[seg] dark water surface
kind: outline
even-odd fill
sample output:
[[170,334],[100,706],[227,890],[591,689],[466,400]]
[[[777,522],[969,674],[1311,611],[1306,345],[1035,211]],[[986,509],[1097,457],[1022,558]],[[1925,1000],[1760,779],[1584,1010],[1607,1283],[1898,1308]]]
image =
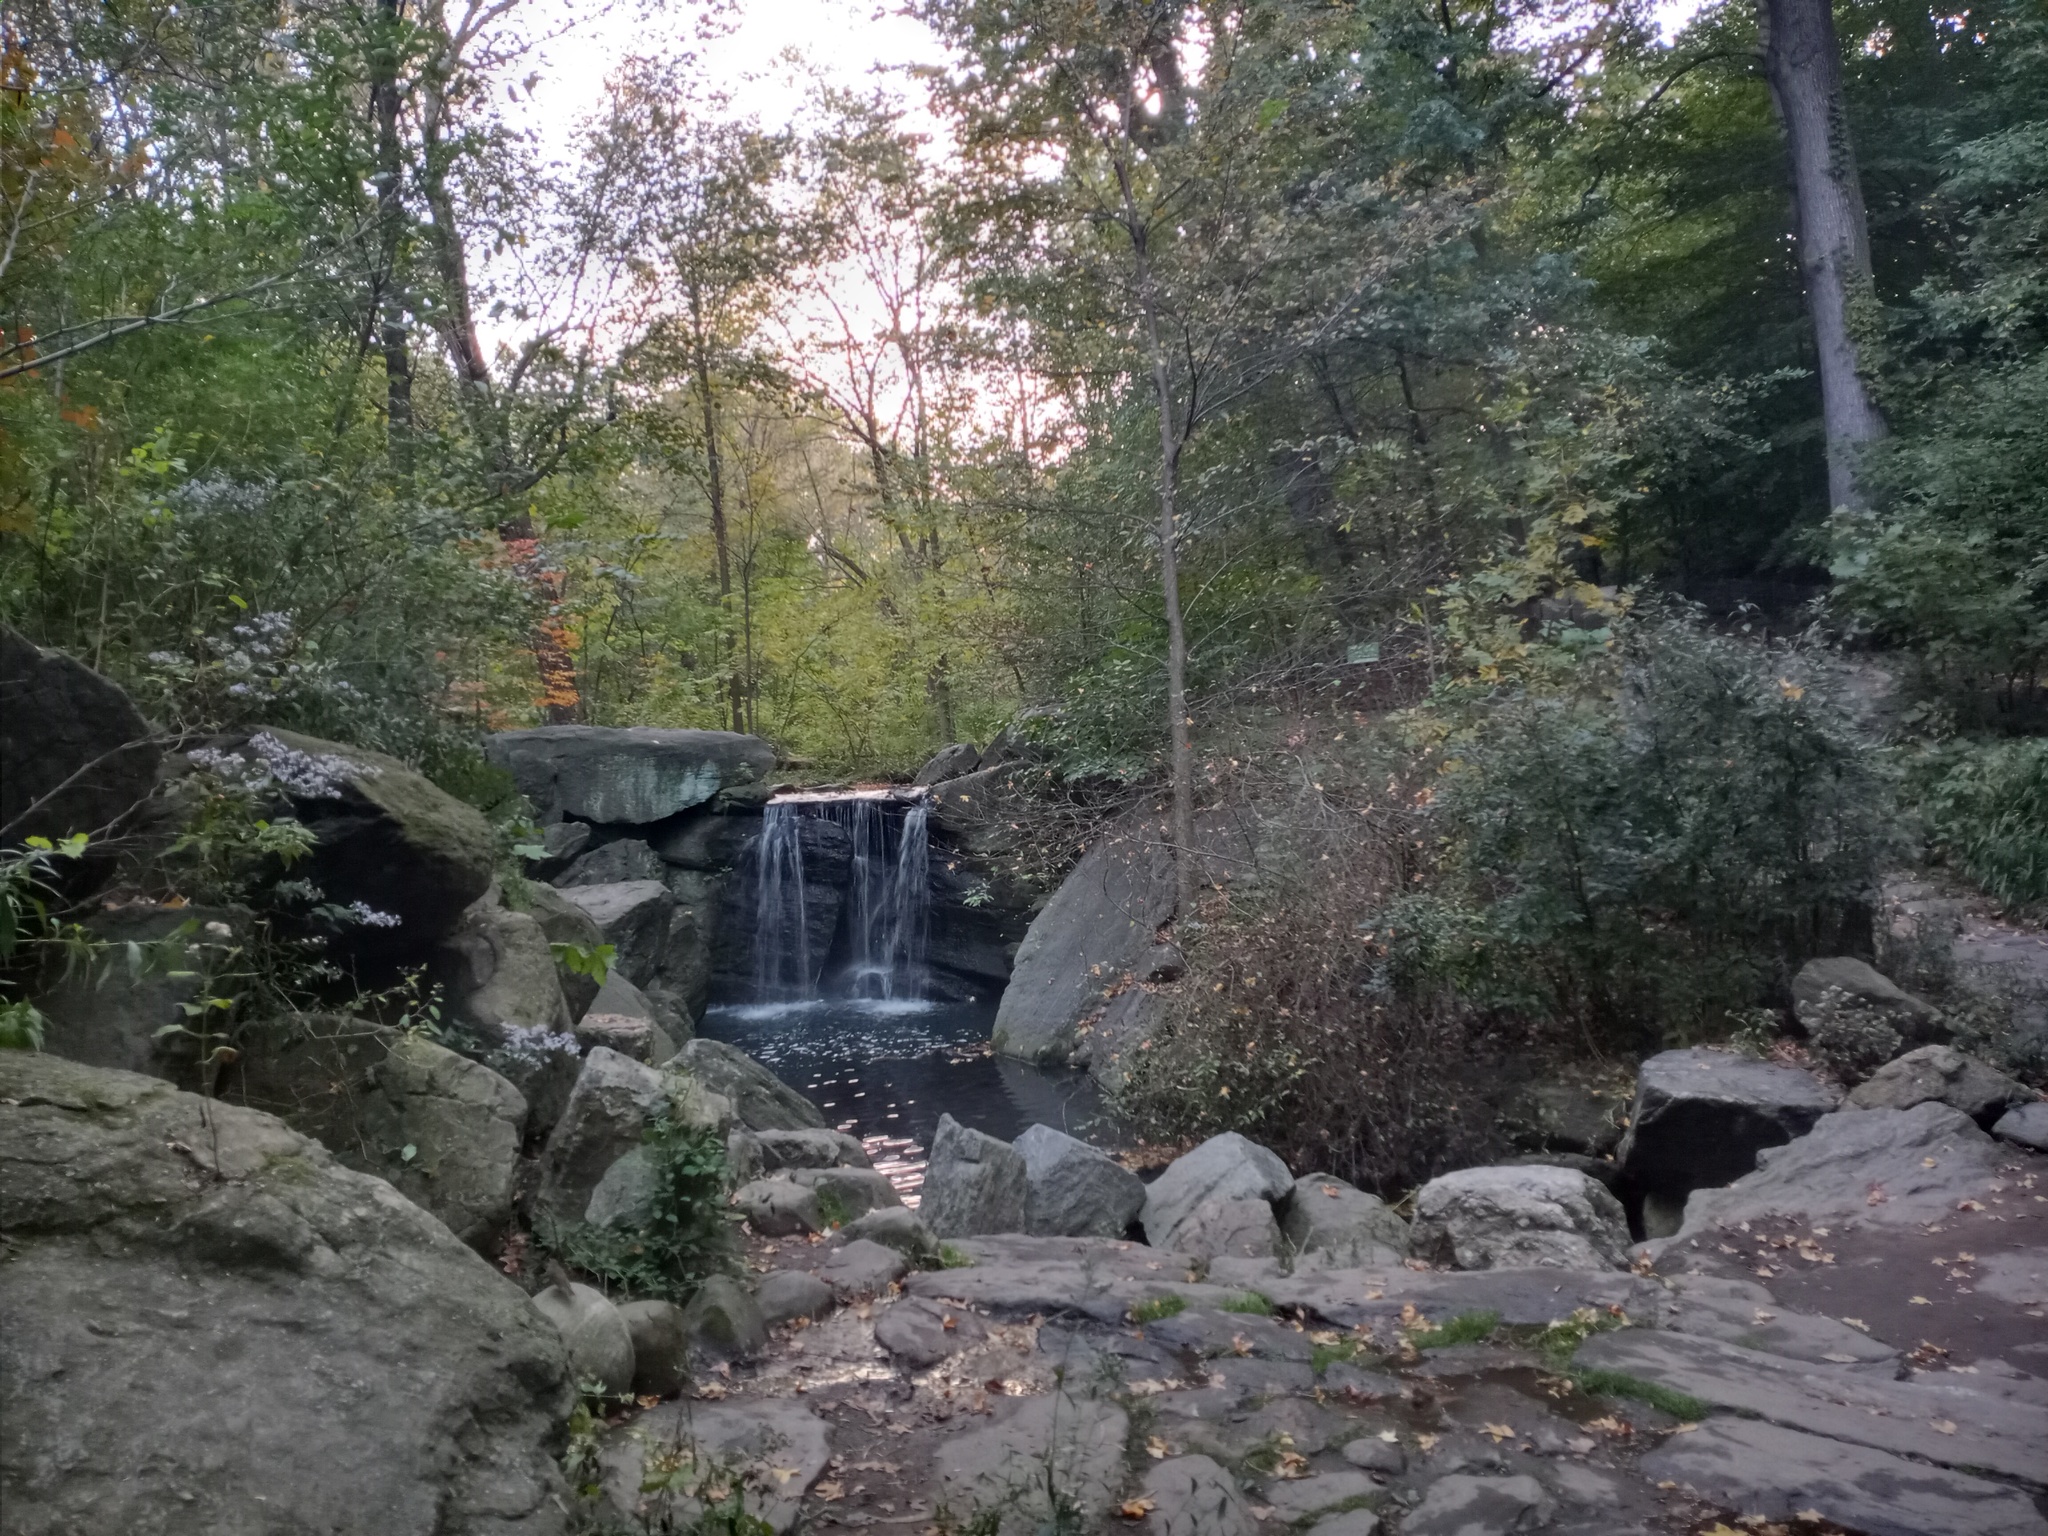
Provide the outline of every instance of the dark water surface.
[[699,1032],[745,1050],[818,1105],[829,1123],[861,1138],[877,1166],[909,1197],[921,1183],[927,1150],[941,1114],[1007,1141],[1033,1123],[1044,1123],[1107,1146],[1115,1139],[1092,1080],[1082,1071],[1047,1071],[991,1054],[987,1047],[996,1005],[826,998],[792,1003],[716,1005],[707,1011]]

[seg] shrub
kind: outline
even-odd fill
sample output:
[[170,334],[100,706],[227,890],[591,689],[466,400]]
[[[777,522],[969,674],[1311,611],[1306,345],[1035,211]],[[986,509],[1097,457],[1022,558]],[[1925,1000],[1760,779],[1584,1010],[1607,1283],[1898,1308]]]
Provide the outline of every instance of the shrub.
[[1931,851],[1998,900],[2016,907],[2048,902],[2048,739],[1961,743],[1930,752],[1915,775],[1918,803]]
[[539,1243],[571,1267],[636,1295],[684,1301],[711,1275],[727,1272],[734,1264],[733,1224],[724,1206],[726,1164],[723,1140],[704,1128],[686,1125],[664,1113],[651,1123],[643,1136],[653,1175],[652,1217],[643,1225],[630,1227],[598,1226],[590,1223],[548,1224],[535,1232]]

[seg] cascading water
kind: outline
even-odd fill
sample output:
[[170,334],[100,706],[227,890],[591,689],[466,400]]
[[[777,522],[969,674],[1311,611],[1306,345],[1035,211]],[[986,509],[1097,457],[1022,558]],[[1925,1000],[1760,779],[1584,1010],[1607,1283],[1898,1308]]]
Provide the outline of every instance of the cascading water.
[[848,991],[854,997],[892,1001],[915,1001],[923,997],[925,953],[929,918],[928,811],[922,803],[911,805],[896,826],[875,800],[855,800],[851,820],[853,846],[848,915],[851,958],[847,976]]
[[[751,875],[755,886],[752,994],[756,1004],[792,1003],[818,998],[829,988],[856,999],[909,1003],[923,999],[930,900],[928,810],[920,801],[900,808],[893,802],[869,795],[773,802],[766,808],[762,831],[753,849]],[[817,823],[843,829],[852,846],[844,890],[806,887],[806,842],[824,843],[830,838]],[[828,977],[822,972],[834,954],[844,952],[845,966]],[[844,923],[844,942],[833,941],[838,920]]]
[[756,897],[753,992],[757,1002],[788,1002],[812,996],[815,973],[811,960],[805,897],[802,838],[797,805],[773,802],[765,808],[763,828],[753,854]]

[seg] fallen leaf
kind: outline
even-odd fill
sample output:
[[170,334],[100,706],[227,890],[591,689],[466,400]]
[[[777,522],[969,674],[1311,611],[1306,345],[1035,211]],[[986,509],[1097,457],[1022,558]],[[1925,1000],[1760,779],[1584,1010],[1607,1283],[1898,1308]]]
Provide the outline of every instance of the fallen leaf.
[[1141,1520],[1156,1507],[1156,1501],[1147,1495],[1123,1501],[1118,1507],[1118,1512],[1121,1517],[1128,1520]]
[[1866,1198],[1866,1204],[1873,1207],[1887,1202],[1888,1196],[1881,1184],[1873,1184]]
[[1942,1419],[1930,1421],[1933,1429],[1938,1433],[1945,1435],[1955,1435],[1957,1427],[1953,1420]]
[[1589,1422],[1586,1427],[1617,1435],[1629,1435],[1633,1433],[1633,1425],[1610,1415]]
[[1241,1334],[1234,1334],[1231,1342],[1233,1354],[1239,1357],[1246,1357],[1252,1355],[1253,1347],[1251,1341]]
[[1496,1443],[1514,1437],[1516,1433],[1509,1425],[1496,1423],[1484,1423],[1481,1431],[1493,1438]]
[[1331,1198],[1335,1199],[1340,1197],[1340,1189],[1336,1186],[1326,1184],[1319,1186],[1322,1193]]
[[942,1315],[942,1331],[955,1331],[957,1328],[957,1319],[951,1315]]
[[1170,1446],[1163,1438],[1156,1436],[1148,1437],[1146,1444],[1148,1455],[1155,1459],[1164,1459],[1172,1454]]
[[1966,1198],[1958,1202],[1956,1209],[1963,1211],[1982,1211],[1986,1208],[1978,1201]]
[[1280,1478],[1289,1480],[1303,1478],[1309,1475],[1309,1464],[1305,1455],[1292,1451],[1281,1451],[1276,1460],[1276,1475]]
[[1398,1432],[1392,1429],[1387,1429],[1379,1432],[1378,1439],[1388,1443],[1398,1443]]
[[1432,1450],[1437,1443],[1439,1438],[1436,1434],[1421,1433],[1416,1435],[1415,1440],[1417,1445],[1423,1452],[1427,1453]]
[[1840,1320],[1848,1325],[1866,1333],[1870,1331],[1869,1326],[1863,1319],[1851,1317],[1844,1317]]
[[820,1481],[812,1490],[812,1496],[823,1502],[832,1502],[841,1500],[844,1496],[843,1484],[837,1481]]
[[1909,1303],[1913,1305],[1932,1305],[1931,1301],[1923,1295],[1915,1295],[1909,1298]]
[[771,1466],[768,1470],[779,1485],[785,1484],[791,1479],[799,1475],[799,1469],[793,1468],[775,1467]]
[[1670,1433],[1674,1435],[1696,1432],[1700,1426],[1695,1422],[1681,1422],[1672,1429]]
[[1932,1157],[1927,1157],[1922,1160],[1922,1168],[1932,1169],[1938,1166],[1938,1160]]

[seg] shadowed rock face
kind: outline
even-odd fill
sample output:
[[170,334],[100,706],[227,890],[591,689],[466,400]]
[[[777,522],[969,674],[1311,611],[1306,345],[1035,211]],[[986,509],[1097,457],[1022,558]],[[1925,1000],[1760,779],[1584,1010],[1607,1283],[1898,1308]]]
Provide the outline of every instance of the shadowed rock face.
[[[0,824],[11,825],[8,842],[36,835],[54,838],[104,827],[150,792],[160,755],[147,724],[122,688],[62,653],[41,650],[11,628],[0,626]],[[31,813],[29,808],[47,797],[49,802]]]
[[551,726],[495,735],[485,743],[488,757],[509,772],[544,821],[570,819],[603,824],[647,825],[712,800],[722,792],[764,785],[774,772],[774,749],[760,738],[717,731]]
[[573,1400],[559,1337],[518,1288],[385,1182],[340,1168],[324,1149],[265,1114],[201,1100],[153,1079],[26,1053],[0,1052],[0,1217],[11,1242],[0,1306],[0,1458],[9,1536],[67,1536],[87,1530],[209,1536],[316,1530],[336,1536],[561,1536],[567,1495],[557,1469],[560,1429]]

